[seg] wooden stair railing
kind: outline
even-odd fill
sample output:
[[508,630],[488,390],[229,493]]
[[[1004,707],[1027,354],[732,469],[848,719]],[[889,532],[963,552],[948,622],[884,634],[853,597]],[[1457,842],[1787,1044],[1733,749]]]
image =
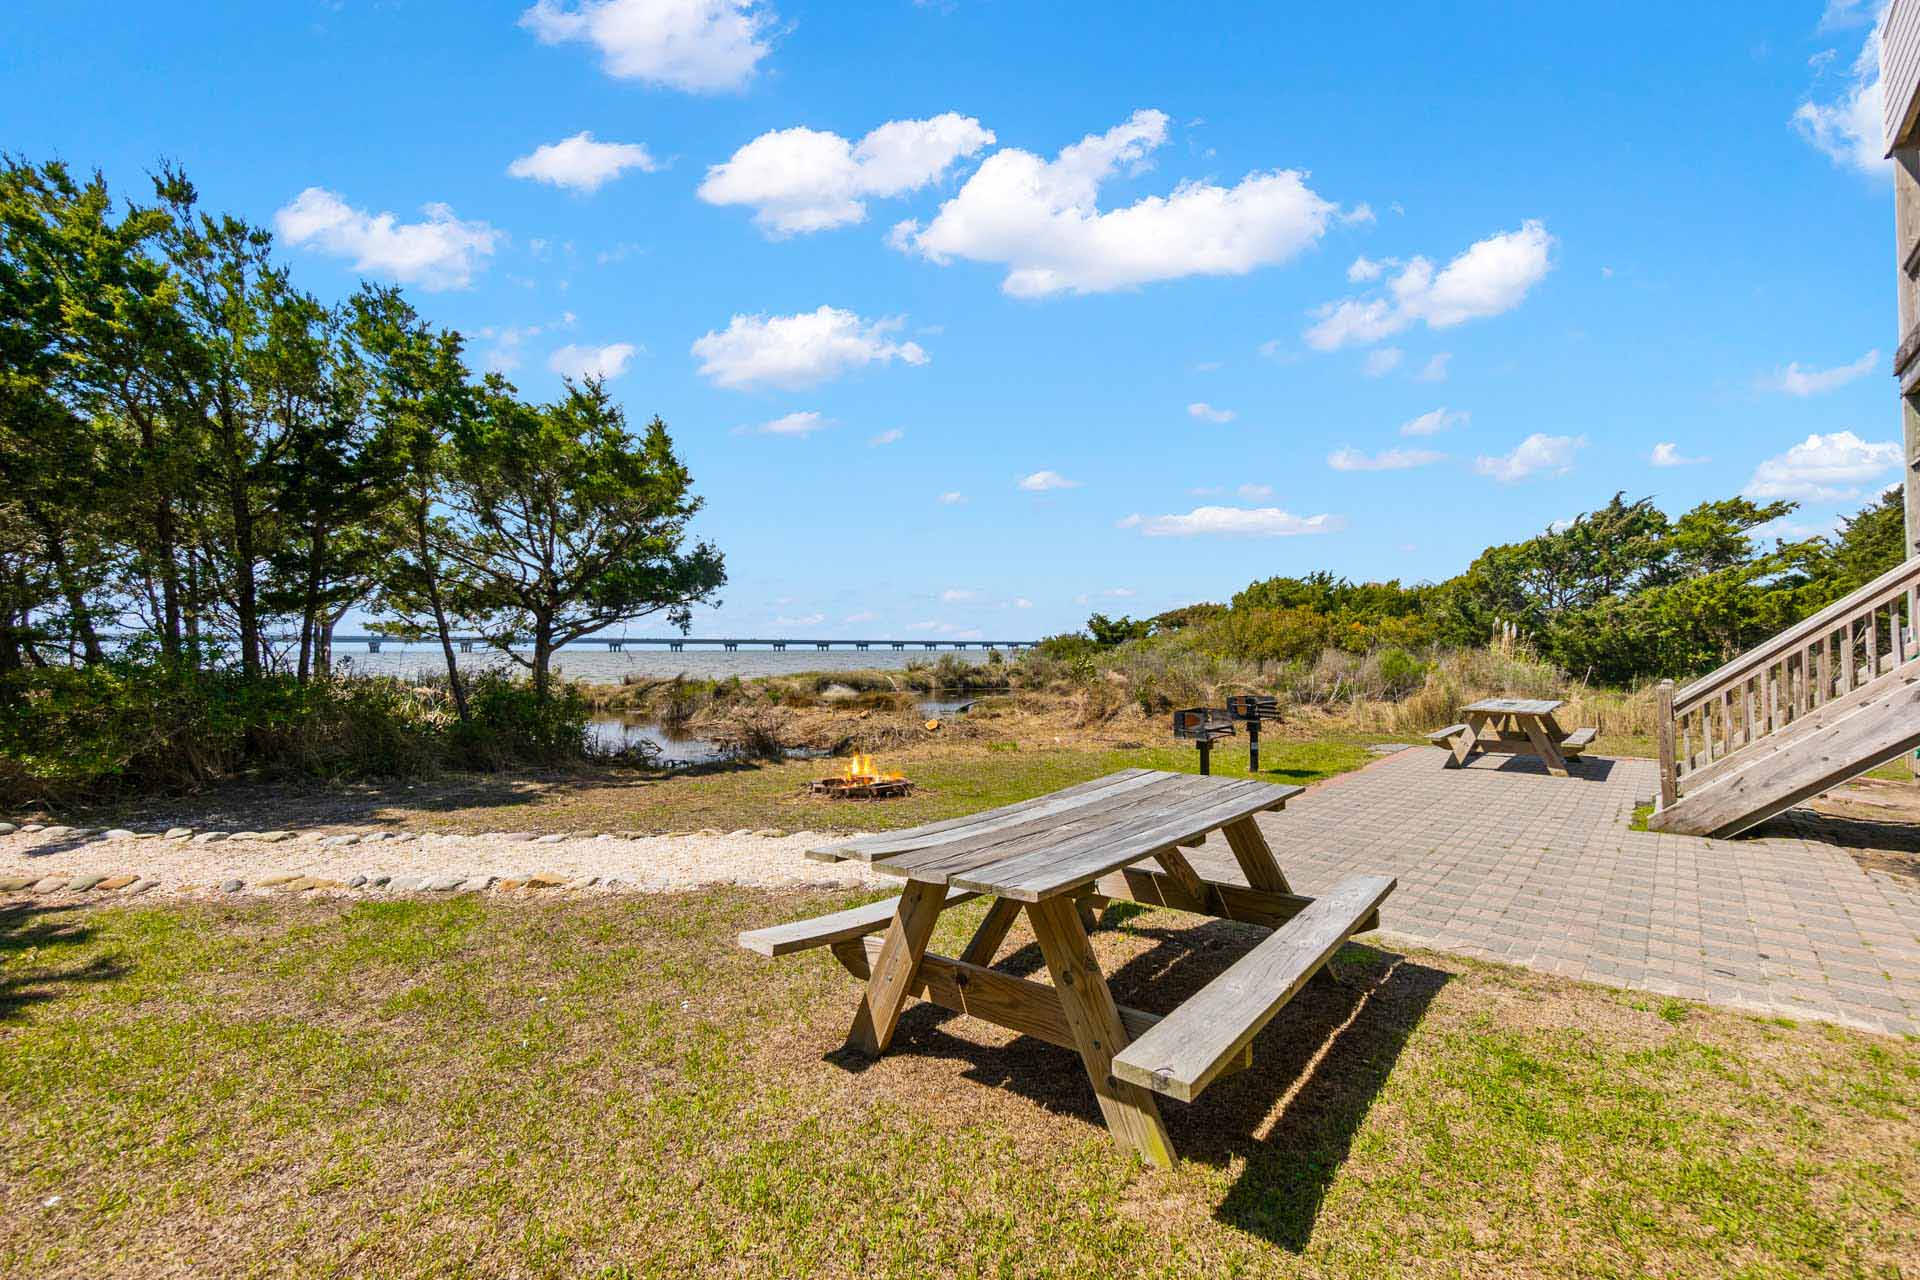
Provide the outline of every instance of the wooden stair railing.
[[1920,558],[1914,558],[1677,691],[1670,680],[1659,686],[1660,808],[1670,807],[1682,796],[1744,765],[1748,750],[1830,702],[1911,661],[1920,660],[1920,634],[1914,627],[1920,600]]

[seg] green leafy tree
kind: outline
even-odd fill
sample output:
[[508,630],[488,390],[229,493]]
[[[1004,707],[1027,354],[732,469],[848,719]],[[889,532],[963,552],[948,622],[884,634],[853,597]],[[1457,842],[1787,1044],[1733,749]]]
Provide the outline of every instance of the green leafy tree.
[[[492,644],[530,668],[536,693],[543,701],[550,695],[552,654],[560,646],[610,625],[660,613],[684,632],[694,604],[711,603],[725,580],[723,556],[705,541],[688,545],[688,524],[702,504],[660,418],[653,419],[637,440],[626,433],[624,416],[597,380],[569,386],[560,401],[543,407],[522,403],[502,380],[490,379],[478,414],[455,428],[448,489],[449,533],[439,552],[463,573],[463,612],[481,620]],[[519,636],[531,639],[532,656],[522,658],[512,647]]]

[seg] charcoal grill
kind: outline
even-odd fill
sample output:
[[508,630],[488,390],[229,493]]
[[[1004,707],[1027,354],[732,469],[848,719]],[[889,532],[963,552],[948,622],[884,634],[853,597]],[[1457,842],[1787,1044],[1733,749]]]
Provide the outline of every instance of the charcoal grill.
[[1259,746],[1261,723],[1271,720],[1277,721],[1281,718],[1277,698],[1272,695],[1245,694],[1229,696],[1226,701],[1228,714],[1232,720],[1246,723],[1249,742],[1249,774],[1259,772]]
[[1210,753],[1214,740],[1235,735],[1234,720],[1227,711],[1215,708],[1191,708],[1174,711],[1173,716],[1173,733],[1175,737],[1194,741],[1199,751],[1201,775],[1210,775]]

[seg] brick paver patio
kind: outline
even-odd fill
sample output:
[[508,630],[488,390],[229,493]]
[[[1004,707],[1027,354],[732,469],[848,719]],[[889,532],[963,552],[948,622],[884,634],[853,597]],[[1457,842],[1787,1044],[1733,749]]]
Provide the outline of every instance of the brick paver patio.
[[[1528,757],[1483,757],[1464,769],[1444,769],[1445,751],[1422,747],[1400,752],[1309,791],[1260,823],[1299,893],[1315,893],[1351,871],[1393,874],[1399,886],[1382,910],[1382,931],[1421,944],[1598,982],[1770,1014],[1825,1019],[1882,1032],[1920,1035],[1920,857],[1878,855],[1819,837],[1820,821],[1801,811],[1770,824],[1756,837],[1714,840],[1630,830],[1632,811],[1658,789],[1654,762],[1588,756],[1569,779],[1553,778]],[[1218,870],[1234,865],[1217,839],[1199,855]]]

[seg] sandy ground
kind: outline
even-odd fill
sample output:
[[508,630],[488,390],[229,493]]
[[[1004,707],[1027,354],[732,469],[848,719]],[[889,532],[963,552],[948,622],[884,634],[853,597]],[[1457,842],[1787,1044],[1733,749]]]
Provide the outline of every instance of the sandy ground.
[[859,863],[825,863],[806,860],[804,850],[831,841],[831,836],[807,831],[778,837],[747,833],[629,838],[604,835],[560,838],[499,834],[365,837],[344,844],[339,833],[300,833],[280,841],[232,837],[212,842],[183,839],[17,832],[0,837],[0,879],[10,876],[132,875],[157,882],[155,892],[205,887],[237,878],[251,887],[268,878],[295,874],[345,882],[353,878],[443,876],[521,878],[536,874],[568,879],[597,877],[601,888],[656,893],[722,883],[765,888],[794,886],[851,887],[888,883]]

